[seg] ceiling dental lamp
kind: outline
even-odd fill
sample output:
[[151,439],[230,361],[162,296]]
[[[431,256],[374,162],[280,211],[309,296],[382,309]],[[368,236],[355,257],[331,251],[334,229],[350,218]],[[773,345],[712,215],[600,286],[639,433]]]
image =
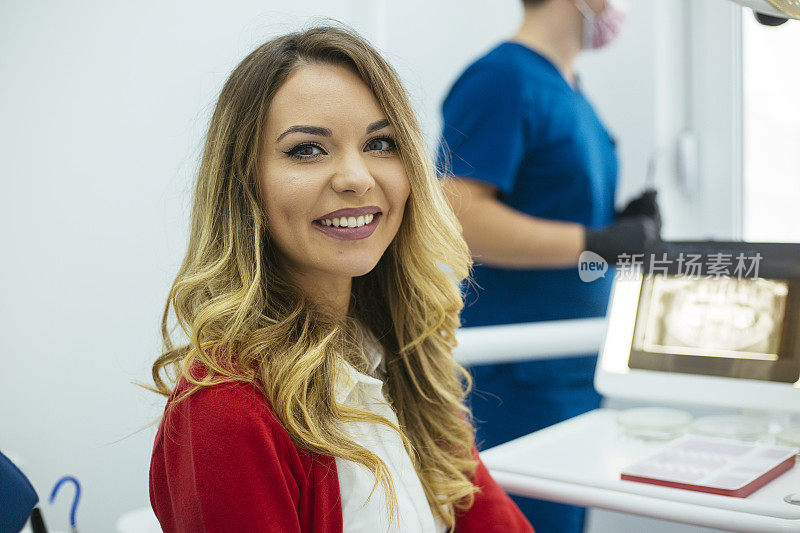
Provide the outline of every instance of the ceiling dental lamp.
[[757,20],[762,24],[769,26],[777,26],[782,24],[789,19],[800,19],[800,0],[732,0],[741,5],[752,9]]

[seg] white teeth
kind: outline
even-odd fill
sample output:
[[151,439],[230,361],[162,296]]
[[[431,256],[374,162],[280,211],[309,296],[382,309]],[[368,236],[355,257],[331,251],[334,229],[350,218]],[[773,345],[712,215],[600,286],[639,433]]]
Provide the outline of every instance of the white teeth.
[[349,227],[351,228],[360,227],[373,222],[375,214],[369,214],[356,217],[344,217],[329,219],[320,219],[316,221],[325,226],[344,227]]

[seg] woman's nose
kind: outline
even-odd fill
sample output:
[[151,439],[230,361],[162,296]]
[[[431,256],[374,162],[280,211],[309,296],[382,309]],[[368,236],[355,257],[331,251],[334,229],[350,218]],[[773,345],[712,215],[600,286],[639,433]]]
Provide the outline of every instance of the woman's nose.
[[360,196],[371,190],[375,186],[375,181],[361,152],[344,155],[331,180],[331,186],[337,192],[351,192]]

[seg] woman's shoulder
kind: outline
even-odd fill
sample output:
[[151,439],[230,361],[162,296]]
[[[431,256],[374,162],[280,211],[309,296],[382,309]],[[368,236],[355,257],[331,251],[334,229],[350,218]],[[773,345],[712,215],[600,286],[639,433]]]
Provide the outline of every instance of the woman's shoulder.
[[[301,531],[297,523],[304,524],[316,513],[312,504],[329,495],[322,507],[327,512],[334,512],[338,486],[334,459],[325,456],[315,455],[296,446],[257,387],[250,383],[232,382],[203,386],[191,392],[192,384],[181,377],[168,401],[154,445],[149,472],[151,504],[165,531]],[[191,367],[189,376],[199,379],[206,375],[203,368]]]
[[[293,454],[297,452],[288,434],[264,396],[254,384],[241,381],[226,382],[196,387],[183,376],[178,381],[166,404],[160,430],[160,436],[171,436],[172,431],[190,432],[196,436],[219,434],[225,434],[231,439],[271,440],[277,448]],[[204,378],[208,372],[202,365],[195,363],[189,369],[190,376],[197,381]]]
[[[230,381],[201,386],[195,391],[191,392],[194,387],[184,374],[177,381],[168,401],[168,406],[181,402],[196,396],[198,401],[207,402],[220,402],[230,400],[241,402],[253,401],[252,408],[272,412],[271,407],[254,383],[242,381]],[[188,369],[189,376],[194,380],[200,381],[207,377],[209,372],[207,368],[198,362],[194,362]]]

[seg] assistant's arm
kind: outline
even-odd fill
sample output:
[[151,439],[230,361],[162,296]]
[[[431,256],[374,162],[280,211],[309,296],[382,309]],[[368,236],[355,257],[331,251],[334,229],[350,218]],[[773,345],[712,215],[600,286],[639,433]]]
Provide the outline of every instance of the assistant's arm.
[[551,220],[529,216],[502,203],[496,196],[497,189],[492,185],[476,180],[455,177],[444,180],[443,185],[448,199],[463,227],[464,236],[474,257],[482,264],[505,268],[556,268],[576,265],[580,254],[585,248],[585,230],[581,224]]

